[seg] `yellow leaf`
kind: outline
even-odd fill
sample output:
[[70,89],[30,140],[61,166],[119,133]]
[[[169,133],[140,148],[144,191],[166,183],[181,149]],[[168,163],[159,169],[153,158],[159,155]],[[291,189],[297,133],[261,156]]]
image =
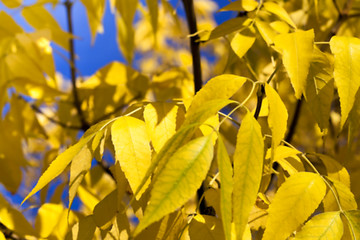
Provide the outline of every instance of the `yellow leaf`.
[[350,188],[350,177],[348,172],[344,166],[343,166],[337,161],[329,156],[322,154],[317,153],[316,156],[318,156],[325,166],[327,172],[327,176],[331,178],[341,182],[348,188]]
[[110,228],[113,223],[115,219],[117,211],[117,204],[118,206],[117,200],[118,202],[117,195],[117,191],[115,190],[107,196],[101,201],[96,205],[93,211],[93,216],[95,224],[100,228],[104,230]]
[[73,226],[71,230],[71,238],[69,239],[83,240],[93,239],[94,235],[96,228],[96,224],[95,226],[93,215],[90,215],[83,218]]
[[35,228],[41,238],[48,238],[52,233],[57,226],[60,220],[61,216],[64,211],[64,207],[60,204],[44,203],[40,208],[36,217],[35,222]]
[[315,210],[325,196],[326,186],[321,177],[317,174],[306,172],[300,172],[291,176],[281,185],[269,207],[269,213],[263,240],[276,240],[285,239],[303,223]]
[[[356,210],[357,208],[357,204],[354,196],[349,187],[343,184],[343,183],[331,178],[328,178],[332,181],[332,186],[339,200],[342,210]],[[333,191],[328,191],[323,201],[324,209],[326,211],[334,211],[339,210],[339,207],[337,202],[332,192]]]
[[[291,175],[301,171],[305,171],[304,165],[300,159],[300,158],[296,155],[301,153],[301,152],[295,149],[285,146],[278,146],[275,152],[273,161],[279,163],[281,167],[285,170]],[[271,151],[270,149],[267,153],[266,158],[271,158]]]
[[159,152],[166,142],[169,139],[175,134],[176,130],[176,123],[178,108],[178,106],[172,103],[160,102],[152,103],[147,105],[144,110],[144,117],[147,129],[149,133],[152,144],[156,152]]
[[210,167],[212,161],[213,155],[212,135],[208,135],[191,141],[186,144],[177,150],[171,157],[160,173],[155,183],[151,192],[150,202],[146,208],[143,219],[140,222],[135,231],[134,235],[138,234],[153,222],[157,221],[166,215],[174,211],[192,197],[200,186],[206,175]]
[[267,44],[269,46],[273,44],[274,42],[275,36],[277,35],[275,31],[270,25],[270,24],[264,21],[262,21],[256,18],[255,25],[258,31],[264,40]]
[[13,231],[21,236],[37,236],[37,235],[33,228],[23,215],[22,213],[15,209],[5,200],[1,194],[0,195],[0,221],[4,226]]
[[235,34],[234,38],[231,41],[231,46],[236,55],[241,59],[252,46],[254,43],[256,39],[256,37],[254,33],[250,30],[249,29],[245,29],[245,30]]
[[194,240],[198,240],[209,239],[207,240],[216,239],[223,239],[224,233],[222,227],[221,221],[217,218],[213,216],[201,215],[196,215],[189,225],[189,233],[190,239]]
[[0,234],[0,240],[6,240],[5,236],[1,231]]
[[49,12],[46,8],[38,4],[36,4],[22,9],[22,15],[31,26],[38,30],[48,29],[51,31],[52,39],[55,42],[68,51],[69,47],[69,39],[73,37],[72,35],[62,29],[56,20]]
[[94,43],[95,37],[98,32],[103,34],[103,28],[102,21],[105,11],[105,0],[99,0],[95,1],[89,0],[81,0],[81,1],[85,7],[87,12],[88,20],[90,26],[90,30],[92,35],[92,43]]
[[92,154],[90,150],[86,144],[73,159],[71,163],[70,172],[69,193],[69,209],[70,209],[76,194],[77,190],[83,179],[85,175],[90,169],[91,168]]
[[299,30],[295,32],[277,35],[274,40],[275,46],[282,50],[283,58],[283,62],[286,69],[288,73],[293,87],[295,91],[295,96],[300,100],[301,96],[305,91],[307,83],[307,76],[309,71],[310,63],[312,59],[313,46],[314,38],[314,31],[310,30],[306,31]]
[[156,35],[158,26],[158,17],[159,11],[158,0],[146,0],[149,11],[151,22],[151,23],[153,30],[154,34],[154,38],[156,39]]
[[11,8],[16,8],[21,6],[22,2],[22,0],[1,0],[1,1],[6,7]]
[[206,85],[204,85],[202,89],[196,94],[186,114],[187,118],[191,115],[196,113],[201,106],[206,102],[211,100],[222,99],[228,99],[237,92],[246,81],[246,78],[235,75],[229,74],[224,74],[215,77],[209,80]]
[[233,181],[232,177],[233,173],[231,162],[227,151],[221,136],[218,137],[217,154],[217,160],[219,169],[221,185],[220,190],[220,199],[221,217],[225,235],[225,240],[231,240],[231,233],[232,211],[232,203]]
[[100,201],[97,196],[96,196],[82,186],[80,185],[77,191],[78,191],[78,195],[80,199],[87,208],[92,211],[99,202]]
[[353,240],[357,240],[360,239],[360,210],[353,210],[351,211],[346,211],[345,214],[347,218],[349,221],[349,227],[350,231],[352,234],[352,238]]
[[252,11],[256,9],[258,5],[258,2],[254,0],[238,0],[230,3],[219,10],[220,11]]
[[321,213],[315,216],[308,221],[305,225],[296,235],[294,240],[303,239],[334,240],[338,240],[342,238],[343,232],[343,224],[340,216],[340,212],[324,212],[326,213]]
[[99,131],[106,127],[110,123],[114,120],[106,120],[92,126],[91,128],[87,130],[83,136],[79,141],[79,142],[69,148],[64,152],[59,155],[50,165],[47,169],[42,175],[35,186],[28,195],[24,198],[23,203],[30,197],[40,190],[51,181],[60,174],[64,171],[67,166],[73,159],[83,148],[95,135]]
[[355,101],[355,97],[358,90],[360,86],[360,68],[359,64],[360,60],[360,39],[352,37],[345,37],[333,36],[330,41],[330,48],[335,57],[334,76],[335,82],[337,86],[339,94],[340,99],[341,113],[341,128],[343,127],[346,121]]
[[[0,30],[0,37],[1,39],[5,37],[11,36],[15,36],[16,34],[21,33],[23,32],[22,28],[14,21],[12,17],[5,12],[4,11],[0,11],[0,21],[4,23]],[[8,0],[11,1],[13,0]]]
[[241,126],[238,132],[235,151],[233,159],[234,163],[234,179],[233,202],[233,219],[235,226],[237,238],[240,239],[244,232],[252,206],[254,205],[256,199],[262,176],[264,153],[264,144],[260,125],[251,113],[247,113],[242,121]]
[[[130,186],[133,191],[137,190],[149,167],[151,163],[151,158],[150,141],[147,132],[145,122],[142,121],[133,117],[123,116],[114,122],[111,129],[112,139],[115,149],[115,153],[116,161],[120,161],[120,166],[129,182]],[[145,184],[142,191],[138,195],[134,196],[139,199],[144,191],[145,191],[148,184]]]
[[245,29],[249,27],[251,21],[252,20],[244,17],[242,19],[241,17],[237,17],[226,21],[218,26],[214,29],[212,30],[208,40],[210,40],[218,38],[232,33],[236,31],[240,31]]
[[287,23],[291,26],[296,29],[296,26],[284,8],[282,8],[279,4],[274,2],[269,1],[264,3],[263,4],[263,8],[267,11],[275,15],[286,22]]
[[270,128],[272,132],[272,149],[274,149],[279,145],[281,141],[284,137],[287,129],[287,123],[288,115],[287,110],[285,106],[277,92],[270,86],[267,84],[265,84],[265,91],[267,96],[269,108],[269,112],[268,121]]

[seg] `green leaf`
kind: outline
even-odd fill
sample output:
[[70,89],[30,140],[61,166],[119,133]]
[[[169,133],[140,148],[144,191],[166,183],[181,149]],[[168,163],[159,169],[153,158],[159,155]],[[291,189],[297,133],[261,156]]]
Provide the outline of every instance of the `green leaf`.
[[250,48],[251,48],[254,43],[256,39],[256,38],[255,34],[249,29],[245,29],[245,30],[235,34],[234,38],[231,41],[231,46],[236,55],[240,58],[242,58]]
[[251,113],[247,113],[242,121],[241,126],[238,132],[235,151],[233,159],[234,163],[234,179],[233,202],[233,219],[235,226],[237,239],[241,239],[246,226],[251,209],[255,202],[262,177],[264,153],[264,144],[260,125]]
[[268,101],[269,109],[268,123],[272,132],[272,148],[273,150],[279,145],[281,141],[284,137],[287,129],[287,125],[288,115],[287,110],[285,106],[277,92],[269,85],[265,83],[265,90],[267,97]]
[[[147,133],[145,122],[133,117],[125,116],[116,120],[111,127],[112,140],[115,150],[116,161],[119,161],[121,168],[130,184],[131,189],[134,191],[138,188],[148,169],[151,163],[151,157],[150,140]],[[139,199],[149,183],[149,181],[144,187],[142,191],[137,195],[135,197]]]
[[152,144],[156,152],[159,152],[166,142],[168,140],[175,134],[176,130],[176,123],[178,110],[178,106],[172,103],[161,102],[152,103],[147,105],[144,110],[144,117],[147,129],[149,133]]
[[300,172],[289,177],[279,188],[268,210],[269,213],[263,240],[276,240],[285,239],[303,223],[315,210],[319,205],[325,195],[326,190],[326,186],[323,180],[319,175],[307,172]]
[[355,240],[356,240],[360,239],[360,210],[354,210],[350,211],[346,211],[345,213],[346,217],[349,222],[348,222],[350,230],[350,231],[352,234],[352,239]]
[[217,159],[221,184],[220,191],[220,201],[221,217],[224,230],[225,238],[227,240],[231,240],[231,234],[232,212],[232,203],[233,181],[232,177],[233,175],[233,171],[230,159],[227,151],[221,136],[219,136],[217,146]]
[[345,37],[333,36],[330,41],[330,48],[335,57],[334,76],[335,82],[337,86],[340,99],[341,113],[341,128],[343,127],[354,104],[356,94],[360,86],[360,39],[352,37]]
[[104,128],[114,120],[106,120],[94,125],[89,129],[88,129],[78,143],[75,144],[59,155],[50,165],[47,169],[42,175],[39,179],[37,183],[28,195],[24,199],[22,202],[23,203],[30,197],[40,190],[52,180],[63,172],[67,166],[89,141],[94,137],[96,133]]
[[159,175],[152,189],[150,201],[145,211],[143,219],[140,222],[135,231],[134,235],[138,234],[144,229],[152,223],[159,220],[166,215],[174,211],[192,197],[196,192],[205,178],[210,166],[213,156],[212,134],[211,134],[191,141],[176,151],[169,160]]
[[303,239],[307,239],[330,240],[340,240],[343,234],[343,224],[340,216],[340,212],[324,212],[326,213],[321,213],[315,216],[308,221],[305,225],[296,235],[294,240]]
[[296,29],[296,26],[284,8],[283,8],[277,3],[269,1],[268,1],[264,3],[263,4],[263,8],[267,11],[275,15],[287,23],[291,26]]
[[314,36],[314,31],[310,30],[306,31],[298,30],[297,32],[291,33],[280,34],[276,36],[274,42],[276,47],[282,49],[283,58],[283,62],[286,69],[288,73],[293,87],[295,91],[296,98],[300,99],[302,95],[305,91],[307,83],[307,76],[309,71],[310,63],[312,59]]

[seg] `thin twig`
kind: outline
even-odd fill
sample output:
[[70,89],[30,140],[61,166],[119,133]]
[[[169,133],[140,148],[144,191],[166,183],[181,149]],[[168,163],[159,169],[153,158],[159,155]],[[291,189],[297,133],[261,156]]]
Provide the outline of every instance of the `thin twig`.
[[257,93],[257,104],[256,109],[254,114],[254,118],[257,119],[258,119],[262,105],[263,98],[265,94],[265,89],[263,83],[258,90]]
[[71,62],[70,67],[71,77],[72,87],[72,91],[74,99],[74,105],[77,111],[81,124],[81,129],[85,131],[90,127],[88,123],[86,122],[83,111],[81,109],[81,105],[80,100],[78,94],[76,83],[76,73],[75,56],[74,43],[73,34],[73,30],[72,11],[72,7],[73,3],[69,0],[66,0],[64,4],[66,8],[67,18],[68,30],[71,35],[71,36],[69,40],[70,60]]
[[197,33],[197,23],[194,8],[193,0],[182,0],[185,10],[189,31],[190,36],[191,34],[190,40],[190,44],[193,63],[193,73],[194,77],[195,93],[199,91],[201,89],[202,85],[202,74],[201,65],[200,46],[199,37]]
[[290,143],[291,142],[294,135],[299,118],[302,104],[303,104],[303,98],[297,101],[295,111],[290,125],[289,130],[285,138],[285,141]]

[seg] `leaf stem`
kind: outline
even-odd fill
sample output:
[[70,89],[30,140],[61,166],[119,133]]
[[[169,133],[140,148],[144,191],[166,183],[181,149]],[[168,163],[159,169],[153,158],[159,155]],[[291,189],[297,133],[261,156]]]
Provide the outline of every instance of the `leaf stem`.
[[75,55],[74,44],[73,33],[73,29],[72,10],[73,2],[69,1],[71,0],[66,0],[64,4],[66,9],[67,21],[68,27],[68,31],[71,35],[70,39],[69,40],[70,62],[71,62],[70,67],[71,79],[72,87],[72,91],[74,99],[74,105],[77,111],[81,124],[81,126],[82,130],[86,131],[90,126],[89,125],[85,119],[84,114],[81,108],[81,104],[78,93],[76,85],[76,76]]
[[195,34],[198,32],[197,27],[196,15],[195,14],[193,0],[182,0],[185,10],[190,37],[190,45],[193,63],[193,70],[194,80],[195,94],[201,89],[202,85],[202,73],[201,66],[200,45],[199,38],[198,34]]

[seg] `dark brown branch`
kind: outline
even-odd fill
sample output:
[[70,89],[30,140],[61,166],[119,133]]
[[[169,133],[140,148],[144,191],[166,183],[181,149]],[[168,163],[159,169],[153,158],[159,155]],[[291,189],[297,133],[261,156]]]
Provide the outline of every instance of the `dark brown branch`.
[[22,238],[17,235],[11,230],[7,228],[4,224],[0,223],[0,233],[1,231],[4,235],[6,239],[17,240],[25,240],[25,238]]
[[197,33],[197,25],[195,13],[194,8],[193,0],[182,0],[185,10],[190,36],[191,34],[190,41],[190,46],[192,55],[193,65],[194,84],[195,86],[195,93],[199,91],[201,89],[202,85],[202,75],[201,64],[200,47],[199,36],[195,33]]
[[[82,110],[81,109],[81,105],[76,85],[76,70],[75,59],[74,40],[72,36],[71,36],[69,40],[70,61],[71,61],[70,67],[71,77],[72,87],[72,91],[74,99],[74,105],[77,111],[81,124],[81,126],[82,130],[86,131],[90,126],[89,125],[86,121]],[[64,4],[65,4],[66,9],[67,17],[68,30],[71,35],[73,35],[73,28],[72,11],[72,7],[73,3],[69,0],[66,0]]]
[[258,119],[260,112],[262,104],[262,101],[265,94],[265,90],[264,85],[261,85],[257,92],[257,102],[256,109],[254,114],[254,118],[257,119]]
[[289,130],[286,136],[285,141],[289,143],[291,143],[293,137],[295,132],[296,128],[300,115],[301,107],[303,103],[303,98],[297,101],[295,111],[290,125]]

